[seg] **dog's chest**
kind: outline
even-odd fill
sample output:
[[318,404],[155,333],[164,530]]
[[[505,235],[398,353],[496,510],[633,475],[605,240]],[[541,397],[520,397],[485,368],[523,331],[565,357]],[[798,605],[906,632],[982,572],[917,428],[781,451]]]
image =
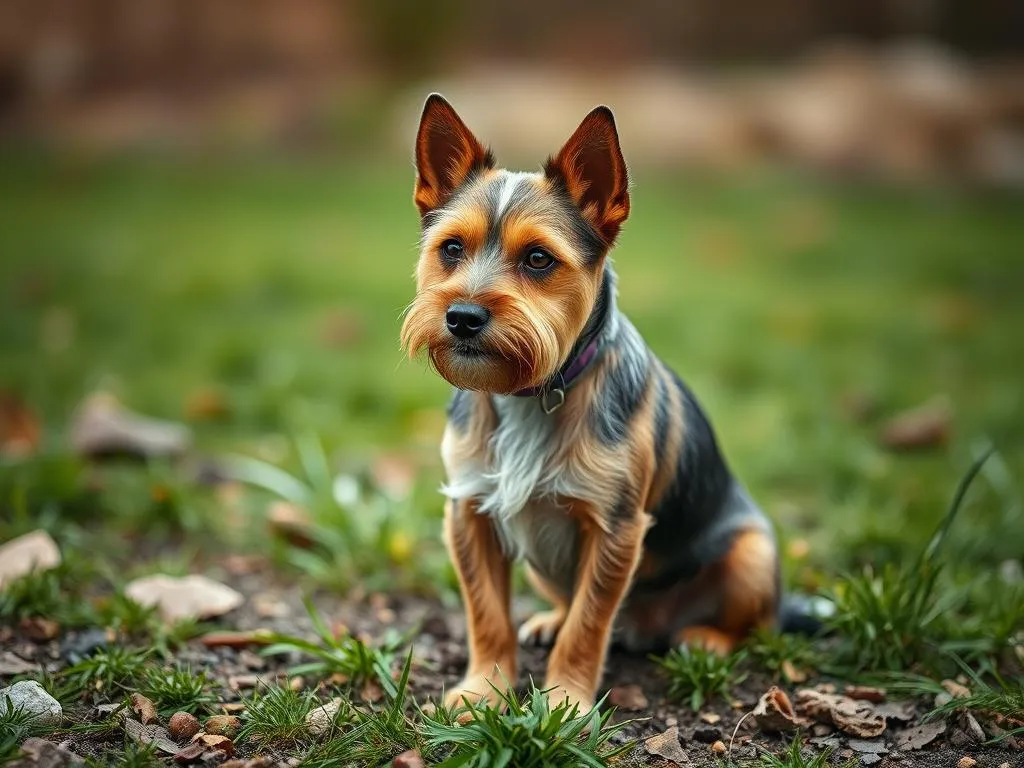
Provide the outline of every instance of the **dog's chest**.
[[498,423],[490,439],[486,459],[455,460],[451,438],[446,437],[442,450],[448,476],[445,494],[452,498],[475,498],[481,511],[491,516],[508,554],[527,560],[551,580],[561,581],[559,572],[574,564],[577,541],[577,525],[559,500],[575,499],[588,500],[594,494],[571,461],[572,452],[565,450],[566,435],[553,415],[544,414],[534,398],[496,397],[494,402]]

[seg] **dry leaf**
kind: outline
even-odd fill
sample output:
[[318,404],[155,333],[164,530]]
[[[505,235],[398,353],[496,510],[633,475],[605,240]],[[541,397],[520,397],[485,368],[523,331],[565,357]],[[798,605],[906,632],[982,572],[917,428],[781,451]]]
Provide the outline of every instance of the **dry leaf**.
[[909,450],[936,447],[946,444],[949,440],[952,416],[948,398],[936,397],[922,405],[897,415],[885,424],[881,438],[884,446],[897,450]]
[[163,618],[169,623],[192,619],[202,619],[220,616],[244,604],[244,597],[234,589],[201,575],[192,575],[180,578],[162,574],[155,574],[134,580],[125,587],[125,594],[143,606],[156,606]]
[[233,742],[227,736],[205,733],[202,732],[195,735],[192,740],[192,744],[199,744],[203,745],[205,749],[212,749],[224,752],[227,756],[233,755],[234,747]]
[[948,679],[941,680],[942,687],[955,699],[971,697],[971,693],[970,689],[954,680]]
[[178,745],[170,739],[168,731],[164,728],[156,724],[144,725],[137,721],[126,717],[123,722],[126,733],[134,740],[142,744],[152,744],[162,751],[171,754],[176,754],[179,750]]
[[786,693],[776,686],[772,686],[760,699],[752,712],[755,721],[761,730],[767,732],[790,732],[796,730],[805,723],[798,718]]
[[327,732],[332,727],[343,702],[342,698],[335,698],[330,701],[310,711],[306,718],[306,723],[307,727],[311,733],[318,736]]
[[869,702],[859,702],[844,696],[807,689],[797,690],[794,708],[799,715],[821,722],[832,724],[849,735],[861,738],[875,738],[886,730],[886,719],[878,714]]
[[945,733],[947,725],[944,721],[938,720],[904,730],[897,736],[897,746],[901,751],[921,749],[930,744]]
[[132,708],[143,725],[149,725],[160,722],[155,705],[150,699],[140,693],[135,692],[131,694]]
[[887,693],[885,689],[876,687],[866,686],[850,685],[845,688],[844,694],[849,698],[877,703],[881,703],[886,699]]
[[700,714],[700,719],[706,723],[710,725],[714,725],[720,722],[722,718],[717,713],[709,712],[704,712]]
[[801,668],[794,665],[790,660],[787,659],[782,662],[780,669],[787,680],[793,683],[802,683],[806,681],[808,677],[808,673]]
[[111,396],[103,393],[98,393],[86,399],[76,412],[70,431],[70,437],[73,449],[79,455],[94,458],[122,455],[143,458],[176,457],[185,453],[191,442],[191,431],[184,425],[142,416],[126,409]]
[[662,733],[648,738],[644,743],[644,747],[649,754],[665,759],[677,765],[685,765],[690,763],[689,759],[680,744],[678,727],[673,726]]
[[267,524],[271,535],[285,540],[294,546],[305,549],[313,546],[315,542],[313,536],[313,520],[307,511],[294,503],[279,500],[271,503],[267,512]]
[[6,457],[15,459],[24,458],[34,453],[39,446],[41,430],[37,419],[21,398],[11,392],[0,390],[0,457]]

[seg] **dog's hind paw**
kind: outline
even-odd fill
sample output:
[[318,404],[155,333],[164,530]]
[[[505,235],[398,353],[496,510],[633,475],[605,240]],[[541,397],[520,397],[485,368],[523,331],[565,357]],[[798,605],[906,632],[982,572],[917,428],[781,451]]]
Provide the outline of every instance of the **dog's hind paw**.
[[549,610],[536,613],[524,622],[519,628],[518,637],[520,644],[528,646],[535,646],[548,647],[552,645],[565,620],[565,612],[560,610]]

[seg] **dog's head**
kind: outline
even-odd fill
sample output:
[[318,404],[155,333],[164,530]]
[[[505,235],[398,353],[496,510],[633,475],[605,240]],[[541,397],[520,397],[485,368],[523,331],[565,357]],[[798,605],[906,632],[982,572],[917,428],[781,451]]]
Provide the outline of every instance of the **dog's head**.
[[601,106],[589,113],[557,154],[547,160],[543,172],[527,173],[496,169],[493,154],[478,141],[447,101],[435,93],[426,100],[416,142],[417,174],[414,199],[422,218],[421,254],[416,273],[417,293],[402,327],[402,345],[413,355],[425,347],[438,373],[458,388],[508,394],[541,384],[555,374],[568,355],[593,310],[601,285],[605,258],[629,212],[628,177],[611,111]]

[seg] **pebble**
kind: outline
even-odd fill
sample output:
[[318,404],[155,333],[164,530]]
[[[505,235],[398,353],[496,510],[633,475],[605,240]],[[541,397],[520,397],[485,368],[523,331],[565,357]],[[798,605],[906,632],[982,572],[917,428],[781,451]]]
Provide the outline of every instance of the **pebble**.
[[181,742],[190,739],[200,731],[200,724],[197,718],[192,714],[185,712],[176,712],[169,720],[168,730],[171,737],[177,741]]
[[41,571],[52,569],[61,563],[61,556],[58,546],[46,531],[39,529],[11,540],[0,546],[0,586],[37,570]]
[[959,760],[957,764],[957,768],[973,768],[977,765],[977,761],[975,759],[968,756],[964,756]]
[[423,768],[424,763],[420,754],[417,750],[413,749],[402,753],[395,757],[392,763],[392,768]]
[[727,752],[727,748],[725,744],[720,740],[713,742],[710,748],[712,752],[718,755],[722,755]]
[[721,729],[713,726],[699,726],[694,729],[692,738],[697,741],[710,744],[717,742],[722,738]]
[[34,723],[41,726],[59,726],[62,721],[62,709],[60,703],[49,694],[36,680],[25,680],[0,690],[0,714],[6,713],[7,709],[6,697],[10,698],[13,709],[28,712],[36,715]]

